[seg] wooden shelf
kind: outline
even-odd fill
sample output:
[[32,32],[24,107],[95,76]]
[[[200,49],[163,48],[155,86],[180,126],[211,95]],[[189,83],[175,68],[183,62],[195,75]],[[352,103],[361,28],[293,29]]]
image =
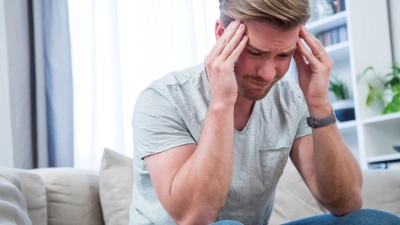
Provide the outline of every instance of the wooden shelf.
[[308,24],[306,24],[306,28],[313,34],[315,35],[323,31],[329,30],[336,27],[343,25],[345,25],[347,21],[347,13],[348,12],[345,11],[334,14],[331,16],[315,21],[311,22]]
[[394,154],[390,154],[382,155],[378,156],[368,157],[367,161],[369,162],[367,163],[372,163],[385,162],[389,161],[400,160],[400,153],[392,153]]
[[344,122],[337,121],[337,124],[338,128],[341,132],[356,131],[357,123],[357,121],[353,120],[352,121],[348,121]]
[[382,115],[377,116],[366,119],[362,122],[366,125],[379,123],[384,122],[394,122],[395,120],[399,120],[400,122],[400,112],[396,112],[398,113],[393,113]]
[[332,45],[325,47],[325,49],[328,54],[332,59],[333,61],[337,62],[348,61],[349,59],[349,45],[348,41],[344,41],[346,42],[343,42]]

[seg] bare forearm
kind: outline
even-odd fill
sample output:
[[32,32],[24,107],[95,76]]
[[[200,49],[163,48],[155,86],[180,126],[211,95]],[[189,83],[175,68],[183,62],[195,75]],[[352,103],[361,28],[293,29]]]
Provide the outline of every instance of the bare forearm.
[[170,189],[169,201],[174,211],[182,217],[183,223],[189,224],[193,220],[199,221],[203,219],[205,223],[209,223],[213,222],[224,204],[229,188],[232,174],[233,154],[233,137],[234,133],[233,120],[233,106],[211,104],[202,130],[198,145],[194,153],[185,163],[178,172],[172,182]]
[[362,177],[360,168],[356,160],[346,145],[335,123],[333,124],[322,128],[313,129],[314,162],[316,185],[322,202],[332,213],[340,215],[345,214],[361,207],[361,202],[360,191],[362,184]]

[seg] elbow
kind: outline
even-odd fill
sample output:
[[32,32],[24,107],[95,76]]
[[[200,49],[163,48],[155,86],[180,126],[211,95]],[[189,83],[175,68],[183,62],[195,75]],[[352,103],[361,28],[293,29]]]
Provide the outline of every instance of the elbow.
[[356,192],[351,195],[346,197],[347,198],[338,199],[338,200],[323,204],[333,215],[338,216],[343,216],[360,209],[362,208],[362,198],[360,192]]
[[196,224],[211,224],[215,222],[217,215],[211,214],[204,214],[196,212],[187,212],[187,213],[179,215],[172,215],[170,214],[171,217],[177,225]]
[[222,210],[223,206],[217,207],[216,206],[212,207],[211,205],[197,204],[186,208],[186,210],[168,211],[169,214],[176,224],[180,225],[180,224],[184,225],[189,224],[209,224],[214,223],[220,211]]

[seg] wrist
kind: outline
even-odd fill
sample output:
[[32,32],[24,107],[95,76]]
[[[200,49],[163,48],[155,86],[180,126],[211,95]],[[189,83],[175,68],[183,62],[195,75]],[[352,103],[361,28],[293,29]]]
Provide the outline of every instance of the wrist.
[[228,102],[220,101],[211,101],[210,103],[209,110],[214,112],[218,112],[225,113],[231,111],[233,112],[235,104],[227,101]]
[[317,105],[308,105],[308,108],[310,116],[317,119],[323,118],[327,116],[332,113],[332,108],[328,101],[325,101],[327,102]]

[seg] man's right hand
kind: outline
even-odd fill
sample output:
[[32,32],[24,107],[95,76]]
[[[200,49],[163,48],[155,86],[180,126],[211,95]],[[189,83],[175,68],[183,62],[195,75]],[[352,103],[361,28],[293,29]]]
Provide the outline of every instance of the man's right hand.
[[221,20],[217,21],[216,34],[217,41],[211,52],[206,57],[204,62],[210,85],[211,93],[211,101],[215,103],[231,104],[234,105],[236,101],[238,88],[234,72],[235,63],[242,52],[248,41],[248,37],[244,34],[246,29],[245,25],[239,20],[232,21],[226,29],[225,29]]

